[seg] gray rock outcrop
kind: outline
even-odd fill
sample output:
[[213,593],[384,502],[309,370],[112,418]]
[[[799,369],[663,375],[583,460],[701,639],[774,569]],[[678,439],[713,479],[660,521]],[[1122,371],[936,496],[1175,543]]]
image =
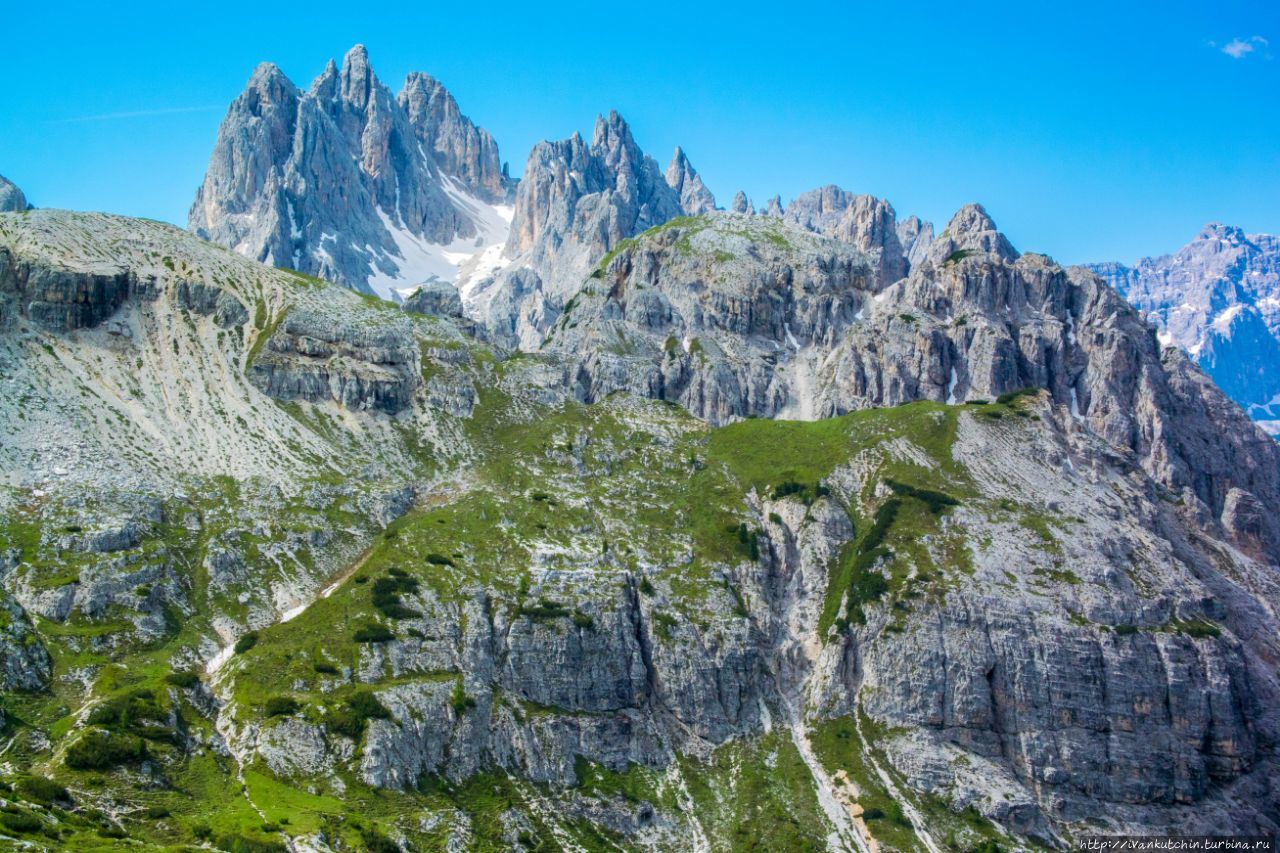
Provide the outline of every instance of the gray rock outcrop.
[[461,298],[456,288],[451,285],[439,282],[421,286],[407,298],[402,305],[403,310],[426,315],[458,318],[462,317],[463,307]]
[[905,276],[907,269],[906,256],[897,234],[895,213],[889,202],[866,195],[853,195],[832,184],[802,194],[790,203],[783,218],[788,221],[836,240],[850,244],[866,254],[877,268],[877,280],[881,286],[890,284]]
[[706,187],[688,159],[683,149],[677,146],[665,175],[666,183],[678,194],[681,208],[686,215],[697,215],[715,210],[715,198]]
[[0,174],[0,212],[18,212],[27,210],[29,206],[27,199],[20,188]]
[[896,230],[898,239],[906,258],[909,270],[923,261],[928,255],[929,249],[934,239],[934,228],[932,223],[923,221],[919,217],[912,215],[898,222]]
[[0,322],[7,317],[24,317],[39,327],[52,331],[67,331],[98,326],[130,298],[149,299],[155,295],[155,279],[122,268],[92,272],[65,269],[44,260],[21,257],[6,247],[0,247]]
[[406,322],[367,328],[333,322],[332,318],[294,310],[282,321],[248,368],[249,379],[266,394],[281,400],[335,401],[347,409],[380,411],[393,414],[407,407],[421,382],[419,348]]
[[[45,686],[52,675],[52,660],[35,631],[27,614],[18,602],[6,591],[0,589],[0,687],[7,691],[36,690]],[[7,559],[6,555],[0,555],[0,566]]]

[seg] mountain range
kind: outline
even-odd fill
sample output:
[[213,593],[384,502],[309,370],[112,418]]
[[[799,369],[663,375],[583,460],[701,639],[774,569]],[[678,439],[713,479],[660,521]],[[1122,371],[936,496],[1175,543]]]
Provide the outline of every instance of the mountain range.
[[1178,346],[1188,352],[1213,380],[1274,436],[1280,433],[1280,237],[1263,234],[1246,234],[1241,228],[1210,223],[1190,242],[1172,255],[1143,258],[1131,267],[1113,263],[1089,266],[1149,316],[1158,325],[1162,342]]
[[941,230],[878,199],[829,186],[757,208],[742,192],[722,211],[680,147],[664,172],[615,112],[599,117],[592,136],[537,144],[518,183],[499,164],[496,145],[432,78],[414,73],[394,98],[357,47],[302,92],[271,65],[260,66],[224,121],[188,229],[107,214],[36,209],[0,186],[0,468],[0,729],[5,737],[0,835],[32,849],[409,850],[991,850],[1064,848],[1095,834],[1278,834],[1280,820],[1280,448],[1224,391],[1250,337],[1192,330],[1266,309],[1267,239],[1218,228],[1177,258],[1087,269],[1014,247],[982,205],[964,205]]
[[[715,199],[678,145],[665,173],[636,143],[627,124],[616,112],[599,118],[590,144],[578,136],[534,146],[519,181],[510,178],[491,136],[462,115],[456,101],[439,82],[422,73],[410,74],[397,97],[376,79],[364,48],[358,45],[346,55],[340,70],[332,61],[305,94],[267,62],[259,67],[224,119],[206,177],[190,213],[191,231],[267,264],[292,268],[401,302],[427,283],[452,284],[463,300],[465,313],[506,344],[536,350],[591,266],[623,240],[677,217],[716,211]],[[1273,434],[1280,432],[1280,238],[1213,224],[1175,255],[1143,259],[1131,268],[1114,262],[1087,265],[1148,314],[1161,330],[1161,341],[1185,349],[1227,393]],[[777,196],[758,212],[856,246],[876,259],[879,281],[893,284],[928,254],[935,226],[911,215],[900,222],[888,201],[827,186],[801,194],[785,206]],[[744,193],[737,193],[729,210],[757,215]]]

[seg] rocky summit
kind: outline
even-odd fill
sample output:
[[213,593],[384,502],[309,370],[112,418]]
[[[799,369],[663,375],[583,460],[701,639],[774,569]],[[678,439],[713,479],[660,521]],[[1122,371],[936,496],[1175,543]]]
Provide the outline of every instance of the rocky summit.
[[425,282],[455,280],[459,264],[484,249],[506,242],[514,183],[507,176],[494,139],[461,113],[456,100],[438,81],[422,73],[410,74],[397,97],[375,76],[363,45],[349,50],[340,69],[332,61],[304,92],[271,63],[260,64],[222,122],[207,173],[189,213],[190,231],[261,262],[317,275],[384,298],[397,298]]
[[0,230],[0,841],[25,850],[422,851],[986,851],[1066,849],[1095,834],[1280,834],[1280,448],[1229,395],[1246,338],[1192,330],[1254,312],[1268,329],[1268,241],[1219,228],[1170,272],[1104,267],[1107,277],[1013,245],[982,205],[964,205],[940,231],[878,198],[828,186],[756,207],[742,192],[722,211],[680,147],[663,170],[615,111],[599,117],[593,135],[537,144],[518,184],[500,166],[496,146],[433,77],[414,73],[394,98],[357,47],[302,92],[271,65],[260,66],[225,121],[188,230],[149,220],[8,205]]
[[1247,234],[1238,227],[1210,223],[1189,243],[1172,255],[1143,258],[1131,267],[1114,262],[1089,266],[1146,313],[1159,329],[1162,342],[1175,345],[1187,352],[1205,372],[1271,434],[1280,436],[1280,237],[1264,234]]

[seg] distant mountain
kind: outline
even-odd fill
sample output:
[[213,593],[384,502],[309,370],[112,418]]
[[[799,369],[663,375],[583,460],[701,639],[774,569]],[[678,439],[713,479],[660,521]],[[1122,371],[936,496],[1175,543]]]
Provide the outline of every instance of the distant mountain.
[[1161,341],[1184,348],[1229,396],[1238,401],[1269,433],[1280,436],[1280,236],[1246,233],[1238,227],[1216,224],[1207,224],[1192,241],[1172,255],[1143,258],[1131,267],[1116,263],[1093,264],[1089,266],[1146,313],[1159,328]]
[[27,200],[20,188],[0,174],[0,212],[9,212],[26,210],[30,207]]
[[291,268],[389,298],[401,297],[418,285],[435,280],[454,281],[458,266],[483,248],[506,243],[514,184],[505,174],[494,138],[462,114],[454,98],[439,82],[424,74],[410,73],[398,97],[376,78],[363,45],[346,54],[341,70],[331,61],[305,92],[297,87],[272,63],[260,64],[222,123],[206,176],[190,211],[189,228],[199,236],[227,246],[248,257],[274,266]]

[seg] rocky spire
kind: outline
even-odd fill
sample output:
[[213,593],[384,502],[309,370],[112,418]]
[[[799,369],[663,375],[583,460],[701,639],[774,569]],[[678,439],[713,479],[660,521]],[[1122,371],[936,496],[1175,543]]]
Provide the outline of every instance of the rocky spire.
[[478,127],[462,113],[455,98],[439,81],[427,74],[415,72],[409,74],[397,101],[407,113],[413,132],[445,173],[455,176],[472,194],[495,203],[506,200],[512,185],[503,170],[495,140],[488,132]]
[[577,133],[565,140],[537,143],[531,152],[515,197],[512,225],[504,256],[512,261],[501,274],[469,290],[473,303],[484,303],[477,312],[498,337],[514,336],[523,345],[536,346],[564,303],[577,292],[594,265],[621,241],[684,213],[681,195],[666,179],[656,161],[641,150],[625,120],[615,110],[597,119],[590,146]]
[[[614,110],[597,118],[590,147],[575,133],[568,140],[538,143],[531,153],[515,199],[515,211],[506,253],[510,257],[532,251],[538,256],[534,267],[543,271],[545,279],[557,278],[562,267],[569,287],[577,287],[583,266],[602,256],[619,241],[682,213],[680,197],[664,178],[655,161],[639,149],[625,120]],[[586,197],[599,194],[599,200],[583,207],[578,204]]]
[[780,218],[784,216],[784,210],[780,196],[776,194],[768,200],[766,207],[763,213],[766,216],[776,217]]
[[0,212],[23,211],[28,209],[29,205],[26,198],[21,189],[0,174]]
[[335,100],[338,94],[338,83],[339,75],[337,66],[334,60],[330,58],[321,74],[312,82],[311,93],[319,102],[326,103]]
[[356,44],[344,57],[339,79],[339,86],[341,99],[356,109],[364,109],[379,83],[370,66],[366,48],[361,44]]
[[682,148],[677,145],[665,176],[667,184],[679,195],[682,209],[686,215],[696,215],[709,212],[715,209],[715,199],[711,192],[706,188],[697,172],[693,167]]
[[739,190],[733,198],[730,209],[734,212],[741,214],[754,215],[754,208],[743,190]]

